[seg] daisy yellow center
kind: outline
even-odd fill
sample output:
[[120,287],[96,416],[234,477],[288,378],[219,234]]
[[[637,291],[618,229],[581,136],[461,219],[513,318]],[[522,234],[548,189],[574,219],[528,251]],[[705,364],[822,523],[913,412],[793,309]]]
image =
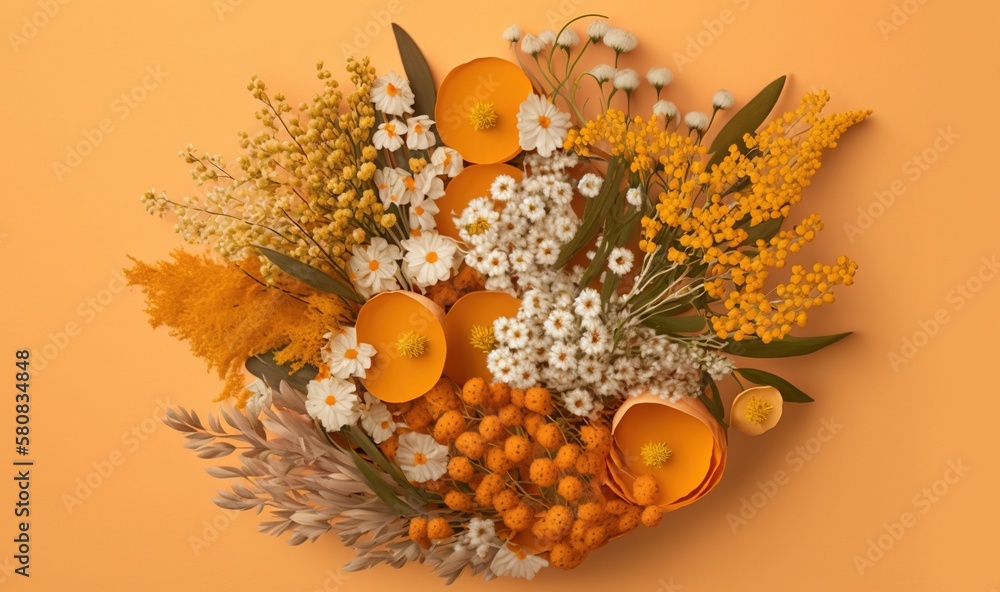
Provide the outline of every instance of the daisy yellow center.
[[494,104],[480,101],[476,103],[469,113],[469,119],[474,130],[481,131],[489,129],[493,127],[497,124],[498,116],[494,108]]
[[418,216],[420,216],[424,214],[424,209],[420,206],[415,206],[414,209],[414,213]]
[[380,425],[382,429],[388,429],[389,425],[389,422],[387,421],[382,421]]
[[390,137],[394,137],[396,136],[395,129],[395,125],[393,124],[386,124],[385,128],[384,129],[386,132]]
[[415,179],[411,177],[406,177],[404,180],[404,185],[405,183],[407,189],[411,191],[415,190]]
[[474,325],[471,330],[470,335],[470,344],[475,348],[486,353],[491,352],[496,346],[496,339],[493,325]]
[[352,348],[353,349],[347,349],[344,354],[344,359],[352,360],[357,358],[359,354],[357,350]]
[[414,455],[414,465],[423,465],[427,463],[427,459],[426,455],[420,452],[416,452]]
[[390,83],[386,85],[386,93],[390,96],[394,96],[398,94],[399,93],[399,89],[394,85]]
[[490,228],[490,222],[486,219],[481,217],[465,227],[468,234],[473,236],[483,234]]
[[414,127],[414,133],[418,134],[422,134],[424,132],[422,124],[417,123]]
[[744,416],[747,421],[756,426],[761,426],[767,421],[773,409],[772,405],[761,398],[756,396],[750,396],[744,411]]
[[370,260],[368,268],[369,267],[370,271],[376,271],[378,270],[380,265],[378,260]]
[[418,238],[423,235],[419,228],[411,228],[410,233],[411,237],[416,238]]
[[510,551],[514,553],[518,560],[524,560],[527,556],[526,552],[519,546],[512,543],[507,543],[507,547]]
[[551,124],[551,119],[543,114],[538,117],[538,123],[541,128],[547,129]]
[[429,342],[428,338],[414,331],[409,331],[401,334],[396,343],[396,347],[399,353],[403,356],[412,359],[419,357],[425,353]]
[[426,255],[425,257],[427,262],[432,264],[438,262],[439,258],[438,254],[434,251],[429,251]]
[[328,395],[325,399],[325,403],[330,406],[334,406],[337,402],[337,398],[333,395]]
[[669,460],[672,454],[672,450],[667,446],[665,442],[653,442],[651,441],[642,446],[640,452],[643,464],[648,467],[659,468]]

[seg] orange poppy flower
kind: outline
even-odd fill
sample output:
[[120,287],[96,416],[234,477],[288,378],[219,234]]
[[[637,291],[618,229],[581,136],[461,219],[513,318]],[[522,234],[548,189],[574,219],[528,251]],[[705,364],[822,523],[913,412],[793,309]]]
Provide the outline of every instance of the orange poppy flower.
[[654,504],[667,511],[690,504],[709,492],[720,480],[725,467],[727,448],[725,432],[701,401],[688,397],[672,402],[649,394],[628,399],[617,411],[612,424],[613,446],[607,462],[609,478],[606,484],[615,494],[633,503],[632,486],[638,476],[652,475],[657,483],[658,493]]
[[499,163],[509,160],[520,152],[517,116],[521,104],[532,91],[532,84],[520,67],[500,58],[488,57],[474,60],[452,69],[439,88],[435,111],[435,121],[443,143],[459,151],[466,161],[479,164]]
[[490,195],[490,188],[496,178],[501,175],[507,175],[520,182],[524,174],[521,169],[505,164],[489,164],[487,165],[475,165],[465,168],[453,179],[449,182],[445,190],[445,194],[436,201],[439,211],[435,216],[438,232],[443,235],[458,239],[458,231],[452,218],[459,216],[471,200]]
[[395,403],[410,401],[429,391],[441,377],[447,355],[447,346],[443,326],[444,310],[428,298],[409,291],[394,291],[378,294],[363,305],[357,315],[356,328],[358,342],[372,344],[377,352],[362,384],[376,397],[386,402]]
[[773,428],[781,418],[783,402],[780,392],[776,388],[769,386],[759,386],[746,389],[734,398],[731,409],[730,421],[734,428],[748,435],[759,435]]
[[479,291],[468,294],[457,301],[447,313],[445,321],[445,332],[448,345],[444,374],[460,385],[474,377],[490,377],[486,361],[487,355],[495,343],[493,332],[493,321],[500,317],[515,317],[520,306],[520,300],[504,292],[492,291]]

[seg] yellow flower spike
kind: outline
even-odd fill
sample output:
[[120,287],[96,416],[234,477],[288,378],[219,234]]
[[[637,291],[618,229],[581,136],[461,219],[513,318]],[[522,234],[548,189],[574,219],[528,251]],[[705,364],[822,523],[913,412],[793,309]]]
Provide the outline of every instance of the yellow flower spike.
[[730,420],[734,428],[748,435],[759,435],[773,428],[778,422],[782,414],[783,400],[780,393],[776,388],[769,386],[760,386],[744,390],[734,399],[731,409]]
[[651,441],[641,447],[640,453],[643,464],[648,467],[661,468],[670,458],[672,454],[672,450],[667,446],[665,442],[653,442]]
[[411,359],[417,358],[423,355],[426,351],[429,342],[428,338],[415,331],[408,331],[400,335],[396,343],[396,348],[399,354]]
[[498,116],[494,108],[494,103],[485,103],[479,100],[469,112],[469,119],[474,130],[479,131],[483,131],[492,128],[497,124]]
[[471,330],[469,342],[475,348],[487,354],[493,350],[496,346],[497,341],[495,335],[494,327],[491,325],[474,325]]

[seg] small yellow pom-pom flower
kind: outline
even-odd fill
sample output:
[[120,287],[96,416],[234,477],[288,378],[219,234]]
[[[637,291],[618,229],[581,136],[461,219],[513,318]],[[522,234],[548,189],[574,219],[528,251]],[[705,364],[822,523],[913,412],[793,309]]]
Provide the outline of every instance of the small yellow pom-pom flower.
[[487,388],[485,380],[479,377],[475,377],[468,380],[463,387],[462,392],[462,399],[469,405],[474,406],[478,406],[482,405],[486,397],[487,392]]
[[489,407],[496,409],[501,408],[509,403],[511,390],[509,386],[505,383],[493,383],[489,385],[490,392],[489,403]]
[[444,497],[444,501],[447,506],[453,510],[458,511],[466,511],[471,510],[474,506],[473,502],[470,496],[457,490],[449,490]]
[[559,475],[558,470],[552,460],[547,458],[539,458],[532,461],[529,471],[529,477],[532,483],[544,487],[549,487],[556,483]]
[[438,517],[429,521],[427,525],[427,536],[432,540],[440,540],[448,538],[454,534],[453,530],[446,519],[442,517]]
[[466,430],[466,423],[464,418],[460,412],[452,410],[446,412],[439,418],[434,427],[433,436],[436,441],[442,444],[446,444],[457,438],[461,434]]
[[558,448],[563,444],[565,440],[562,432],[558,425],[554,423],[546,423],[538,427],[533,435],[535,439],[540,445],[549,450],[554,450]]
[[427,530],[428,528],[428,520],[424,517],[415,517],[410,520],[408,530],[408,535],[411,540],[423,546],[423,542],[429,542]]
[[482,418],[479,425],[479,433],[488,441],[496,441],[500,439],[507,433],[499,418],[494,415],[489,415]]
[[502,514],[511,508],[515,507],[520,502],[520,498],[515,491],[508,489],[504,489],[492,497],[493,498],[492,502],[495,509]]
[[638,504],[645,506],[654,504],[659,496],[659,487],[655,478],[650,475],[640,475],[634,482],[632,488],[632,493],[633,497]]
[[568,544],[564,543],[556,543],[549,552],[549,560],[550,564],[560,569],[571,569],[576,567],[584,560],[584,554],[578,551]]
[[509,427],[520,425],[523,420],[523,415],[520,409],[514,405],[509,404],[500,408],[498,412],[498,416],[501,422],[504,426]]
[[512,508],[508,509],[503,515],[503,521],[505,525],[513,531],[520,532],[529,529],[532,524],[533,512],[530,506],[522,501]]
[[455,456],[450,459],[448,463],[448,473],[454,480],[465,483],[469,482],[472,478],[474,474],[474,468],[468,458],[459,456]]
[[531,444],[524,437],[517,435],[511,435],[504,441],[504,452],[508,460],[514,463],[518,463],[526,459],[531,452]]
[[470,431],[460,434],[455,441],[455,447],[459,452],[472,459],[480,459],[486,451],[486,439],[479,433]]
[[524,407],[525,401],[525,391],[521,389],[512,389],[510,392],[510,402],[518,407]]
[[586,502],[588,503],[580,504],[577,508],[577,514],[580,519],[592,522],[596,522],[602,520],[606,514],[604,506],[598,502]]
[[547,389],[540,387],[532,387],[526,391],[524,399],[524,406],[530,410],[543,415],[551,415],[554,411],[554,407],[551,395]]
[[657,506],[650,505],[644,509],[641,516],[641,520],[644,525],[648,527],[656,526],[661,521],[663,514],[663,510]]
[[489,448],[485,455],[485,463],[487,468],[494,473],[502,473],[508,470],[513,464],[506,458],[505,451],[501,448]]
[[580,447],[574,444],[564,444],[559,449],[554,459],[554,461],[557,467],[562,470],[568,470],[574,468],[581,453]]
[[557,489],[557,493],[570,502],[576,501],[582,494],[583,490],[583,482],[577,477],[569,475],[560,479]]

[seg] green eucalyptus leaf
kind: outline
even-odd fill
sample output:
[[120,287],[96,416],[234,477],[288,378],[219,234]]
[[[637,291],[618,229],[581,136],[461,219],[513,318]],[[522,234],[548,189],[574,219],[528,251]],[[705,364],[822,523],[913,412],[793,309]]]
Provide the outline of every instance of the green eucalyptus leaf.
[[317,374],[317,370],[310,366],[305,366],[298,370],[293,372],[289,366],[275,362],[273,352],[267,352],[248,358],[245,364],[247,371],[256,376],[273,388],[278,388],[281,381],[286,381],[292,388],[305,393],[308,384]]
[[728,340],[723,349],[726,353],[743,357],[760,358],[776,358],[800,356],[815,352],[835,343],[849,336],[851,331],[834,335],[810,337],[801,337],[787,336],[780,340],[774,340],[769,343],[765,343],[758,339],[745,339],[740,341]]
[[708,151],[713,154],[707,165],[706,169],[711,169],[712,165],[720,163],[728,154],[730,146],[736,144],[742,153],[746,153],[747,149],[743,140],[744,135],[748,133],[753,134],[765,120],[773,108],[781,94],[786,79],[783,75],[765,87],[738,112],[734,115],[718,133],[710,146]]
[[779,217],[770,219],[762,222],[755,226],[745,227],[748,237],[741,244],[741,246],[752,246],[756,245],[757,240],[761,240],[768,241],[780,232],[784,219]]
[[780,393],[783,400],[789,402],[802,403],[813,402],[812,398],[802,391],[787,381],[780,377],[762,370],[745,368],[740,368],[735,371],[748,380],[756,384],[775,387]]
[[718,386],[712,378],[706,375],[706,381],[713,394],[711,397],[707,393],[703,393],[698,397],[706,406],[723,427],[725,429],[729,427],[725,422],[725,411]]
[[364,299],[359,296],[354,290],[342,282],[311,266],[277,251],[259,246],[255,247],[276,266],[284,272],[302,282],[320,291],[335,294],[358,303],[364,303]]
[[647,319],[643,324],[661,334],[686,333],[697,333],[702,331],[708,326],[705,318],[699,315],[686,315],[678,316],[656,315]]
[[422,53],[412,38],[402,27],[393,22],[392,27],[403,66],[415,99],[413,107],[416,115],[425,115],[434,118],[436,100],[436,87],[428,64]]

